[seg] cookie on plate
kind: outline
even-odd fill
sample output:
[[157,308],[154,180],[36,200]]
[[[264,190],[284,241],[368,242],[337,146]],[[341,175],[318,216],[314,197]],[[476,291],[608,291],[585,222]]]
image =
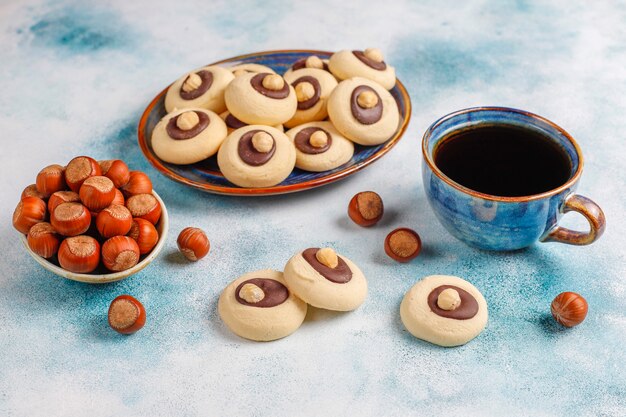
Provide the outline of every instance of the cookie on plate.
[[167,113],[171,112],[175,109],[196,108],[204,108],[219,113],[223,112],[226,108],[224,100],[224,92],[227,86],[235,76],[227,69],[217,66],[207,66],[188,73],[173,83],[168,89],[165,98],[165,106]]
[[282,124],[292,118],[297,108],[297,100],[294,88],[286,82],[280,75],[268,73],[248,73],[236,77],[227,87],[225,91],[225,101],[228,111],[238,119],[248,124],[273,125]]
[[330,73],[328,66],[328,59],[322,59],[315,55],[310,55],[312,56],[305,57],[298,60],[283,74],[284,77],[296,70],[307,68],[314,68],[326,71]]
[[244,75],[248,73],[276,73],[273,69],[267,66],[259,64],[250,63],[246,64],[242,64],[227,68],[236,76]]
[[360,269],[351,261],[347,258],[339,255],[331,248],[308,248],[292,257],[285,266],[284,277],[287,286],[302,300],[315,307],[338,311],[350,311],[359,307],[365,300],[367,293],[367,281]]
[[271,270],[262,270],[245,274],[229,284],[221,293],[218,303],[218,312],[221,318],[231,331],[244,338],[257,341],[271,341],[285,337],[296,331],[304,320],[307,310],[307,304],[292,293],[285,285],[282,272]]
[[226,124],[218,115],[211,111],[199,108],[175,110],[163,117],[155,127],[152,133],[151,144],[156,155],[163,161],[174,164],[192,164],[208,158],[217,152],[227,135]]
[[340,80],[348,79],[354,77],[361,77],[369,79],[378,83],[388,90],[392,89],[396,82],[395,68],[385,63],[383,56],[380,50],[376,48],[369,48],[364,51],[354,50],[355,51],[344,50],[337,52],[330,57],[328,65],[331,73]]
[[397,104],[392,95],[376,82],[360,77],[355,77],[340,82],[330,95],[327,105],[328,116],[339,132],[351,140],[359,144],[368,146],[381,144],[386,141],[395,133],[398,128],[400,117]]
[[413,286],[406,294],[401,302],[400,311],[401,320],[409,332],[416,337],[441,346],[449,347],[462,345],[470,341],[481,333],[486,325],[488,318],[487,303],[478,289],[470,283],[458,277],[442,275],[432,275],[424,278]]
[[278,184],[288,177],[295,165],[296,154],[294,145],[284,133],[270,126],[258,125],[250,125],[236,130],[229,134],[218,151],[217,161],[221,172],[227,180],[241,187],[268,187]]
[[327,99],[337,85],[336,79],[328,72],[314,68],[303,68],[285,75],[284,79],[295,89],[297,101],[297,110],[291,119],[284,123],[286,127],[293,127],[308,122],[324,120],[327,116]]
[[[227,126],[229,135],[233,131],[242,127],[248,126],[249,125],[241,121],[234,116],[228,111],[223,112],[219,115],[223,119]],[[271,126],[283,132],[284,128],[282,124]]]
[[296,167],[307,171],[316,172],[320,172],[336,168],[348,162],[352,157],[354,153],[354,146],[352,142],[339,133],[331,123],[326,121],[322,121],[303,124],[293,128],[286,132],[287,135],[294,143],[296,151]]

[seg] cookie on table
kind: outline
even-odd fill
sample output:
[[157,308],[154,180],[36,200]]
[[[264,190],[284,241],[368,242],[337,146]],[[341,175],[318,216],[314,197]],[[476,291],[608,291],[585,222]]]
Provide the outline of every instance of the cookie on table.
[[204,108],[219,113],[223,112],[226,108],[224,100],[224,92],[227,86],[234,78],[232,72],[227,69],[217,66],[208,66],[200,68],[185,75],[177,80],[169,87],[165,97],[165,106],[167,113],[171,112],[175,109],[194,108]]
[[442,275],[433,275],[425,278],[414,285],[405,295],[400,306],[400,314],[402,322],[410,333],[417,338],[442,346],[448,347],[462,345],[470,341],[480,334],[486,325],[488,318],[488,310],[486,301],[478,289],[468,282],[458,277]]
[[400,120],[400,116],[397,104],[392,95],[380,85],[373,81],[359,77],[355,77],[340,82],[330,95],[327,104],[327,110],[330,119],[340,133],[356,143],[367,146],[377,145],[386,141],[396,132]]
[[156,155],[163,161],[174,164],[192,164],[203,160],[215,154],[227,136],[227,128],[225,123],[218,115],[211,111],[199,108],[177,110],[164,116],[154,128],[151,139],[151,145]]
[[296,154],[294,145],[284,133],[273,127],[261,125],[250,125],[236,130],[229,134],[218,151],[217,161],[221,172],[227,180],[241,187],[266,187],[278,184],[288,177],[295,165]]
[[354,77],[363,77],[374,81],[378,83],[388,90],[392,89],[396,82],[395,68],[386,64],[380,50],[376,48],[369,48],[364,51],[353,50],[355,51],[344,50],[337,52],[330,57],[329,62],[329,66],[330,72],[340,80],[348,79]]
[[327,99],[337,85],[336,79],[328,72],[314,68],[303,68],[285,75],[284,78],[295,90],[297,101],[297,110],[291,119],[284,123],[286,127],[293,127],[308,122],[324,120],[327,116]]
[[326,71],[330,73],[328,65],[328,59],[322,59],[315,55],[313,55],[297,60],[283,75],[284,78],[294,71],[306,68],[313,68],[322,70]]
[[300,298],[312,306],[324,309],[339,311],[350,311],[359,307],[365,300],[367,293],[367,282],[365,276],[357,266],[347,258],[336,254],[332,248],[309,248],[292,256],[285,267],[284,274],[286,285]]
[[297,100],[294,88],[286,82],[280,75],[268,73],[249,73],[236,77],[227,87],[225,91],[225,101],[228,111],[238,119],[248,124],[274,125],[282,124],[292,118],[297,108]]
[[[233,131],[242,127],[248,126],[249,125],[241,121],[232,115],[229,111],[226,111],[222,113],[221,112],[220,116],[226,124],[229,135]],[[271,126],[283,132],[284,128],[282,124]]]
[[320,172],[336,168],[344,164],[350,160],[354,153],[354,146],[352,142],[339,133],[331,123],[326,121],[313,122],[300,125],[286,132],[287,136],[293,141],[296,149],[296,167],[307,171],[316,172]]
[[267,66],[259,64],[250,63],[246,64],[242,64],[227,68],[232,72],[234,76],[244,75],[248,73],[276,73],[273,69]]
[[245,274],[229,284],[221,293],[218,303],[218,312],[222,320],[232,332],[244,338],[257,341],[271,341],[285,337],[296,331],[304,320],[307,310],[307,304],[292,293],[285,285],[282,272],[271,270],[262,270]]

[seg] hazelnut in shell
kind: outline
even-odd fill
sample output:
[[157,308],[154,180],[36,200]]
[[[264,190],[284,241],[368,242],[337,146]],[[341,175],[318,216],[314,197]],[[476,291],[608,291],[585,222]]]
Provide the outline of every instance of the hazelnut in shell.
[[560,324],[566,327],[573,327],[583,322],[587,316],[588,310],[588,305],[586,300],[581,295],[574,292],[564,292],[557,295],[551,304],[551,312],[555,320]]
[[129,179],[128,183],[121,188],[122,191],[125,197],[129,197],[133,195],[142,194],[148,194],[152,193],[152,183],[149,177],[144,173],[140,171],[131,171],[129,175]]
[[373,226],[382,218],[384,210],[383,202],[380,196],[376,193],[372,191],[364,191],[356,194],[351,200],[348,207],[348,216],[358,225],[365,227]]
[[116,194],[113,182],[108,178],[104,176],[92,176],[84,181],[79,190],[79,195],[82,202],[87,208],[93,212],[98,212],[111,204]]
[[47,213],[46,204],[42,199],[35,197],[24,197],[18,204],[13,214],[12,221],[14,228],[23,234],[28,234],[30,228],[36,224],[44,221]]
[[65,168],[65,182],[72,191],[79,192],[81,186],[86,179],[93,176],[97,176],[101,175],[101,169],[99,164],[94,159],[87,156],[80,156],[71,160]]
[[44,258],[49,258],[57,254],[59,247],[61,243],[61,239],[49,222],[42,222],[36,224],[30,228],[27,238],[28,245],[31,250],[38,255]]
[[146,312],[144,306],[140,302],[130,295],[120,295],[111,302],[108,312],[108,322],[111,328],[121,334],[131,334],[136,332],[142,328],[145,324],[146,318]]
[[156,224],[161,216],[162,209],[157,199],[151,194],[137,194],[128,198],[126,202],[126,206],[129,210],[134,218],[142,218]]
[[157,244],[159,237],[158,232],[152,223],[144,219],[138,218],[134,218],[132,222],[130,230],[127,235],[136,241],[139,247],[140,253],[142,255],[149,253]]
[[196,261],[202,258],[208,254],[210,247],[210,243],[205,233],[201,229],[193,227],[187,227],[180,232],[177,240],[178,248],[189,261]]
[[129,210],[124,205],[110,205],[97,214],[96,221],[96,227],[100,235],[105,238],[109,238],[120,235],[126,235],[129,231],[131,227],[133,218]]
[[64,172],[65,168],[63,166],[54,164],[56,165],[50,165],[42,169],[38,174],[36,178],[36,186],[38,191],[47,197],[56,192],[64,190],[66,187],[64,176]]
[[61,267],[69,271],[77,273],[88,273],[92,272],[98,267],[100,260],[100,245],[98,241],[90,236],[81,235],[79,236],[69,237],[62,241],[58,253],[58,259]]
[[107,160],[103,161],[99,161],[102,173],[101,175],[105,176],[111,180],[116,188],[122,187],[126,185],[130,179],[130,172],[128,167],[124,161],[120,160]]
[[57,206],[50,216],[50,222],[56,231],[60,234],[66,236],[75,236],[83,234],[89,229],[91,222],[91,215],[89,210],[82,204],[75,202],[70,202],[66,203],[63,203]]
[[389,233],[386,238],[384,244],[384,248],[387,255],[398,262],[408,262],[418,256],[421,250],[422,244],[419,235],[414,230],[407,228],[398,228]]
[[138,244],[135,240],[127,236],[116,236],[107,240],[102,246],[102,260],[105,267],[110,270],[116,272],[123,271],[132,267],[138,263],[140,255]]

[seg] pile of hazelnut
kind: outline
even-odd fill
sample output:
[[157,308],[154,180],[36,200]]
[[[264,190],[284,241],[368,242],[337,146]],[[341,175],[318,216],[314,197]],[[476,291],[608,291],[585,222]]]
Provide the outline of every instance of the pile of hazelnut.
[[78,156],[70,161],[67,166],[51,165],[44,168],[37,174],[36,183],[25,188],[13,215],[13,227],[27,236],[28,245],[33,252],[59,265],[66,270],[77,273],[91,273],[102,264],[107,270],[115,272],[126,270],[137,264],[141,256],[150,253],[159,239],[156,225],[161,215],[162,207],[152,193],[152,182],[144,172],[130,170],[122,160],[97,161],[87,156]]

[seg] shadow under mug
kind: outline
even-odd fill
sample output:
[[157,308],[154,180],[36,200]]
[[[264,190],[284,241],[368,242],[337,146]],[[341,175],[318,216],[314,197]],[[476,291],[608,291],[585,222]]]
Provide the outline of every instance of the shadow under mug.
[[[557,242],[576,245],[586,245],[592,243],[600,237],[605,227],[605,217],[599,206],[589,199],[574,193],[582,172],[583,160],[580,149],[572,137],[559,126],[540,116],[521,110],[499,107],[478,107],[458,111],[443,117],[431,125],[424,135],[422,145],[424,161],[422,165],[422,178],[428,200],[438,219],[453,236],[472,246],[488,250],[516,250],[532,245],[535,241],[548,242]],[[569,160],[571,172],[567,181],[558,187],[540,194],[518,197],[503,197],[486,194],[469,189],[447,177],[435,164],[434,154],[439,144],[451,135],[477,128],[495,126],[512,127],[538,133],[554,142]],[[559,226],[558,221],[563,214],[570,211],[578,212],[588,220],[591,229],[587,232],[575,231]]]

